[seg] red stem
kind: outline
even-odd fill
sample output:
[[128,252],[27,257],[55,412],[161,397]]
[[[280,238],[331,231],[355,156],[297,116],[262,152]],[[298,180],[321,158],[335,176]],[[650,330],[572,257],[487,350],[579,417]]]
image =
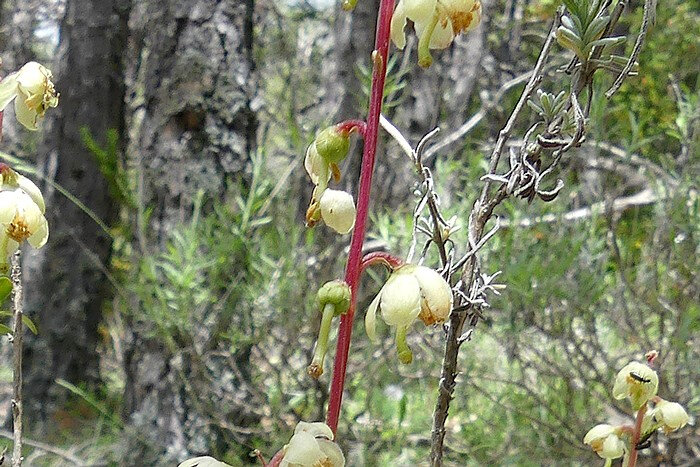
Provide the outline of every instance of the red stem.
[[643,419],[647,409],[647,403],[644,403],[637,413],[633,436],[632,434],[631,451],[629,457],[628,467],[635,467],[636,465],[638,453],[636,447],[639,442],[640,438]]
[[341,317],[327,416],[327,425],[336,433],[340,413],[355,309],[361,269],[362,246],[364,241],[370,196],[371,183],[375,159],[380,115],[382,105],[389,46],[390,24],[395,0],[381,0],[378,17],[374,51],[372,57],[374,63],[368,116],[366,126],[360,179],[356,220],[346,267],[345,281],[351,288],[351,304],[347,313]]
[[385,252],[373,252],[365,255],[361,260],[360,271],[362,272],[366,267],[377,264],[382,264],[393,270],[394,270],[406,263],[403,260],[395,256]]
[[352,133],[353,131],[357,131],[360,136],[364,137],[366,130],[366,125],[365,121],[357,119],[351,119],[340,123],[336,125],[337,131],[348,134]]

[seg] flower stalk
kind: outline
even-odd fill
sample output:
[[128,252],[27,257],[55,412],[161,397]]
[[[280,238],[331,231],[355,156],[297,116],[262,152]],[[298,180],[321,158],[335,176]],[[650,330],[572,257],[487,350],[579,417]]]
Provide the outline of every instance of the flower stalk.
[[644,403],[637,413],[636,418],[634,430],[632,437],[627,467],[635,467],[637,462],[638,453],[637,446],[641,438],[642,424],[645,414],[647,410],[647,403]]
[[341,408],[352,329],[361,269],[362,249],[365,237],[372,178],[375,160],[380,116],[383,98],[389,47],[391,16],[393,12],[394,0],[381,0],[378,17],[374,51],[372,55],[373,69],[368,116],[366,120],[356,219],[346,266],[345,281],[351,288],[351,303],[348,312],[341,317],[327,416],[327,425],[336,433]]
[[22,292],[20,258],[20,253],[18,250],[12,257],[11,279],[13,284],[12,297],[13,313],[14,317],[12,338],[13,352],[13,396],[12,400],[13,428],[13,440],[12,467],[20,467],[22,463],[23,425],[22,421],[23,413],[22,388],[23,381],[22,368],[23,338],[23,327]]

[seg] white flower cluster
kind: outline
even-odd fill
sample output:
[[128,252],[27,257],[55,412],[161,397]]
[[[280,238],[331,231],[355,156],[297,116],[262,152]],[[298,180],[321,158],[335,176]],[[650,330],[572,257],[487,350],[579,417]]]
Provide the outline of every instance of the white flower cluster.
[[[678,430],[688,423],[689,417],[685,410],[680,404],[664,400],[657,396],[659,382],[657,373],[647,364],[638,362],[630,362],[617,373],[613,389],[613,397],[618,400],[629,399],[635,411],[645,408],[637,438],[647,440],[657,429],[662,429],[666,433]],[[600,457],[609,460],[622,457],[632,449],[637,449],[631,446],[635,428],[622,426],[615,427],[607,424],[599,424],[592,428],[584,437],[584,443],[589,445]],[[650,410],[646,410],[648,403],[653,403],[654,407]]]

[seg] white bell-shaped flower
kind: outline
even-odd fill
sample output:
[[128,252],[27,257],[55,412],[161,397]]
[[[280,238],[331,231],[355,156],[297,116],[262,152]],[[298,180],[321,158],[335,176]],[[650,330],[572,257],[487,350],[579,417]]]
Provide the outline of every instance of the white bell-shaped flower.
[[687,424],[689,420],[689,416],[683,407],[679,403],[662,400],[656,406],[652,412],[652,415],[655,420],[663,425],[662,427],[666,433],[678,430]]
[[427,324],[444,322],[452,309],[452,293],[449,284],[435,271],[427,267],[408,264],[396,269],[391,275],[378,294],[371,303],[365,315],[365,329],[371,340],[376,341],[376,315],[379,310],[383,319],[388,325],[396,328],[396,341],[400,360],[404,363],[409,363],[412,359],[412,355],[405,341],[407,330],[416,319],[420,318]]
[[643,404],[647,402],[656,395],[658,388],[658,377],[655,371],[646,364],[637,362],[631,362],[619,371],[616,377],[613,389],[613,396],[617,399],[629,398],[634,409],[637,410],[641,408]]
[[339,233],[345,234],[351,231],[355,223],[356,211],[353,197],[349,193],[340,190],[326,189],[321,196],[319,203],[321,213],[321,217],[327,226]]
[[49,233],[48,225],[41,208],[29,194],[19,188],[14,190],[6,190],[0,191],[0,249],[4,248],[4,255],[13,254],[25,239],[35,248],[40,248],[46,243]]
[[36,130],[38,119],[44,116],[47,109],[58,105],[58,95],[51,80],[53,75],[47,68],[36,62],[29,62],[18,71],[4,78],[0,83],[0,110],[3,110],[14,98],[15,114],[18,121],[29,130]]
[[344,455],[338,446],[333,440],[333,432],[326,424],[319,422],[309,423],[301,421],[296,425],[295,432],[290,441],[284,448],[284,456],[280,464],[281,467],[343,467],[345,463]]
[[606,424],[599,424],[592,428],[584,437],[584,443],[590,445],[595,452],[602,458],[607,459],[615,459],[623,456],[625,449],[625,444],[618,435],[618,430],[613,426]]

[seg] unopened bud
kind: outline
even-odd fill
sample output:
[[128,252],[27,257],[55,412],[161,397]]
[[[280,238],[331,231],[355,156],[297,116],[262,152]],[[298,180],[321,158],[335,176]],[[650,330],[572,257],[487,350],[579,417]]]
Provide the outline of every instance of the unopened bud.
[[317,295],[319,303],[321,309],[324,309],[326,304],[330,304],[334,306],[336,316],[347,313],[350,306],[351,298],[351,290],[349,286],[345,281],[335,280],[326,283],[320,288]]
[[315,141],[315,146],[318,153],[328,164],[341,162],[348,155],[350,144],[349,133],[338,130],[337,126],[332,126],[325,129],[318,134]]

